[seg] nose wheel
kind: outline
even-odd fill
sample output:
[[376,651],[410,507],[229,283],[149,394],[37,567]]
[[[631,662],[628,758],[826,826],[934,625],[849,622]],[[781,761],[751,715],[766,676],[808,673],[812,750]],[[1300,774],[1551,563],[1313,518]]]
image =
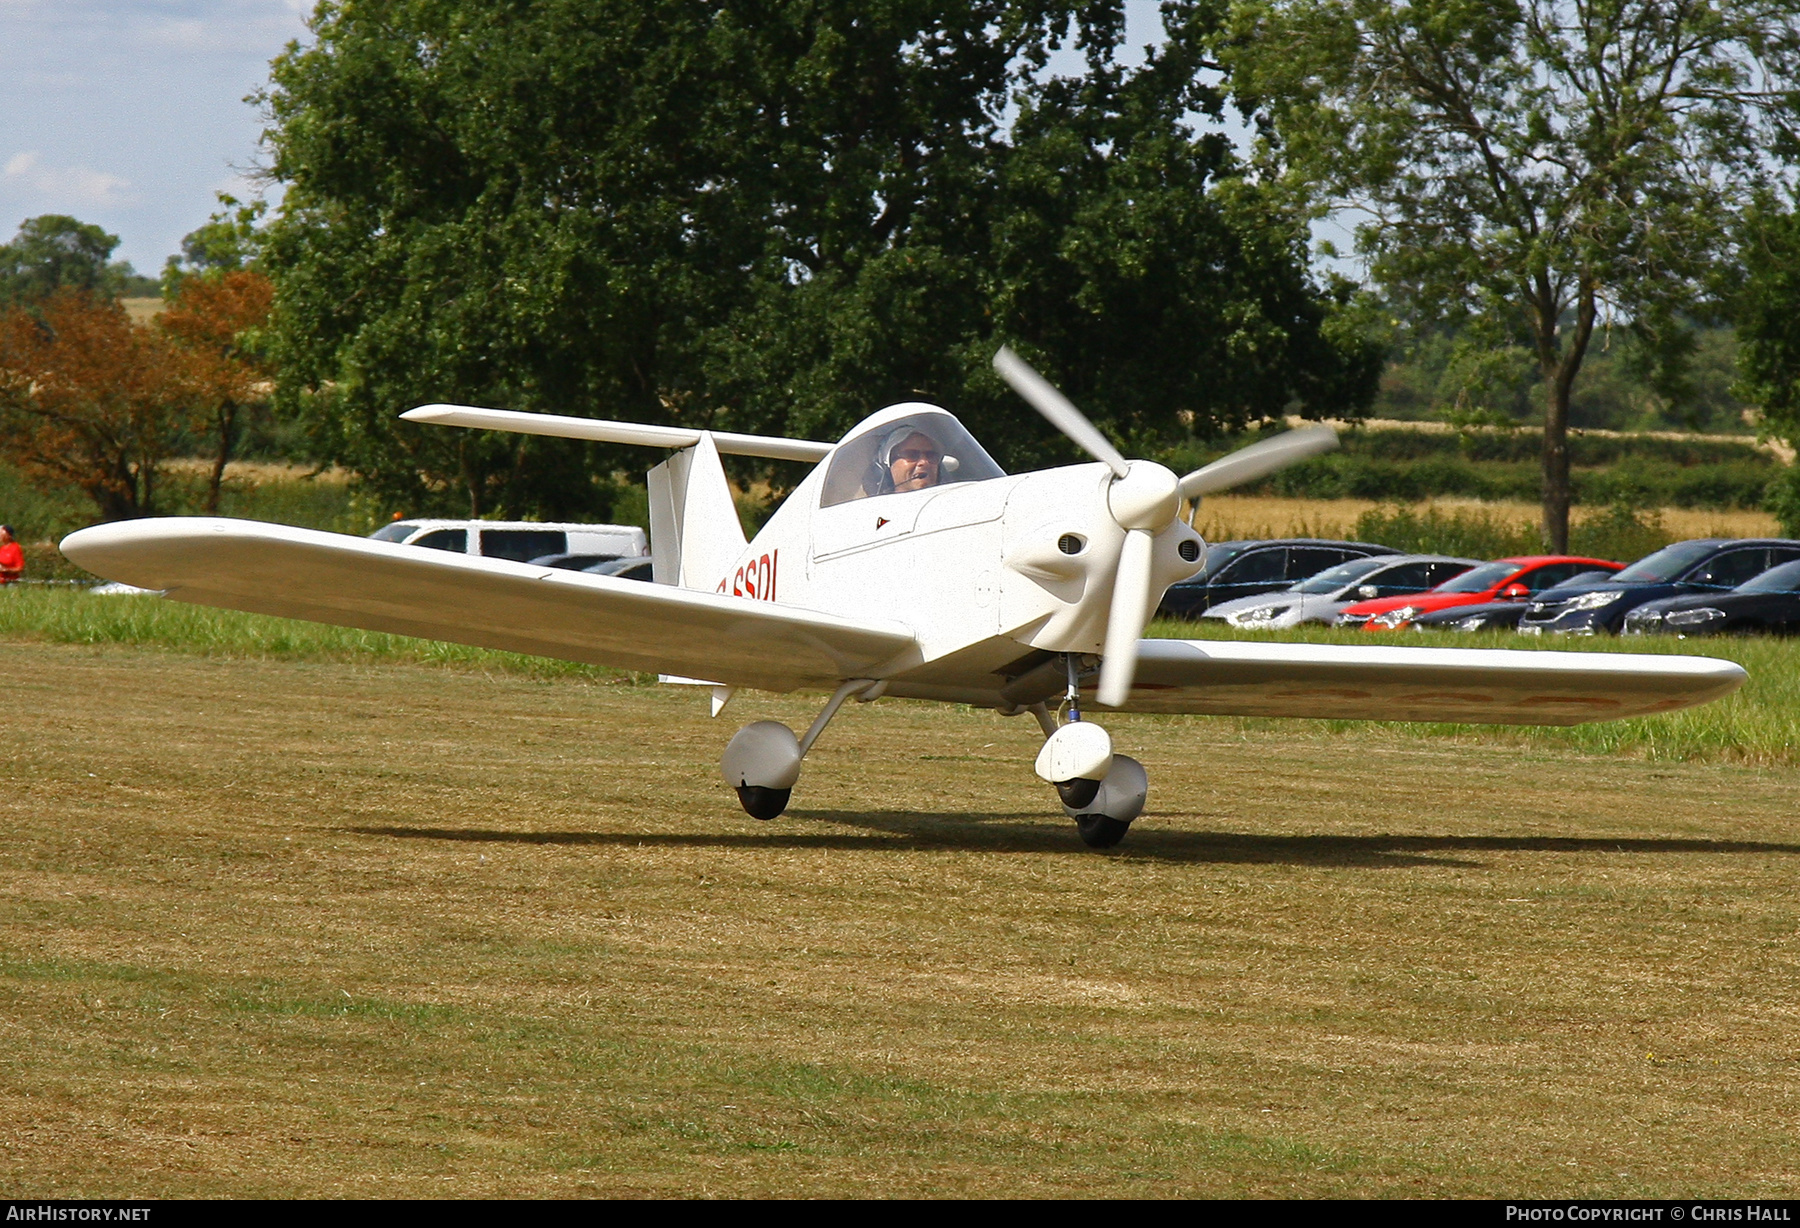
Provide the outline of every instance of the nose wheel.
[[1076,816],[1077,829],[1081,839],[1088,848],[1105,849],[1116,846],[1123,838],[1129,829],[1129,822],[1098,814],[1086,814]]
[[1128,756],[1115,755],[1107,775],[1088,802],[1077,809],[1064,802],[1064,813],[1075,820],[1080,838],[1087,847],[1101,849],[1114,847],[1124,838],[1133,820],[1142,812],[1147,795],[1147,773],[1138,761]]
[[1054,786],[1066,815],[1075,820],[1081,840],[1090,848],[1102,849],[1117,846],[1142,810],[1147,796],[1147,773],[1136,759],[1113,753],[1110,736],[1100,727],[1081,719],[1079,704],[1079,661],[1072,655],[1066,658],[1068,684],[1065,709],[1069,721],[1059,726],[1042,703],[1032,709],[1047,737],[1034,767],[1038,775]]

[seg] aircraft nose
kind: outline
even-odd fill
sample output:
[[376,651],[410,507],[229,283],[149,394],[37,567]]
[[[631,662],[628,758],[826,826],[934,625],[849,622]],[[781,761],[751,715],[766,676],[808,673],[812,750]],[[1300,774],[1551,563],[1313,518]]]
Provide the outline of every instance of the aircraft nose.
[[1174,520],[1179,510],[1179,480],[1171,470],[1154,462],[1138,460],[1129,462],[1128,473],[1110,483],[1107,496],[1109,510],[1122,529],[1158,532]]

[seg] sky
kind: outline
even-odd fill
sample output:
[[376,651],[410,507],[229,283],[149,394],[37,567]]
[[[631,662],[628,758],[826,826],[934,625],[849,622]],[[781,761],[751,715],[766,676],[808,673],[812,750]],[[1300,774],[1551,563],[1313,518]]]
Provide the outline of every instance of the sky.
[[0,241],[6,240],[24,219],[46,213],[68,213],[121,236],[115,257],[129,260],[140,273],[155,276],[183,238],[216,210],[215,191],[254,194],[243,173],[256,167],[262,119],[243,99],[266,81],[268,64],[291,40],[308,38],[304,22],[312,0],[0,0]]
[[[0,242],[27,218],[47,213],[67,213],[121,236],[115,258],[129,260],[139,273],[155,276],[183,238],[216,210],[216,192],[253,197],[263,119],[245,99],[267,81],[268,64],[292,40],[308,41],[305,19],[314,0],[0,0]],[[1127,0],[1126,62],[1139,62],[1143,44],[1161,39],[1156,0]],[[1058,57],[1051,70],[1075,71],[1078,63]]]

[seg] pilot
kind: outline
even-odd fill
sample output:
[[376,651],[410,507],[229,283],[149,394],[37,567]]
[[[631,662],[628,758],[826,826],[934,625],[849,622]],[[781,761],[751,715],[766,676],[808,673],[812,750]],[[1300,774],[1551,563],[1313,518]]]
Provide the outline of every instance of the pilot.
[[911,424],[902,424],[884,439],[877,454],[877,464],[881,469],[877,493],[902,493],[936,486],[940,481],[944,458],[943,451],[934,439]]

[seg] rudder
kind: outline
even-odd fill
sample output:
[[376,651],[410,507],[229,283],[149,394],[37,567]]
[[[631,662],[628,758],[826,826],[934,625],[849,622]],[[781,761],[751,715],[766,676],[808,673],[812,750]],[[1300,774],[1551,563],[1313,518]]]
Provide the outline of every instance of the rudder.
[[712,592],[747,545],[717,448],[709,432],[702,432],[698,443],[651,469],[647,475],[650,514],[653,575],[656,582]]

